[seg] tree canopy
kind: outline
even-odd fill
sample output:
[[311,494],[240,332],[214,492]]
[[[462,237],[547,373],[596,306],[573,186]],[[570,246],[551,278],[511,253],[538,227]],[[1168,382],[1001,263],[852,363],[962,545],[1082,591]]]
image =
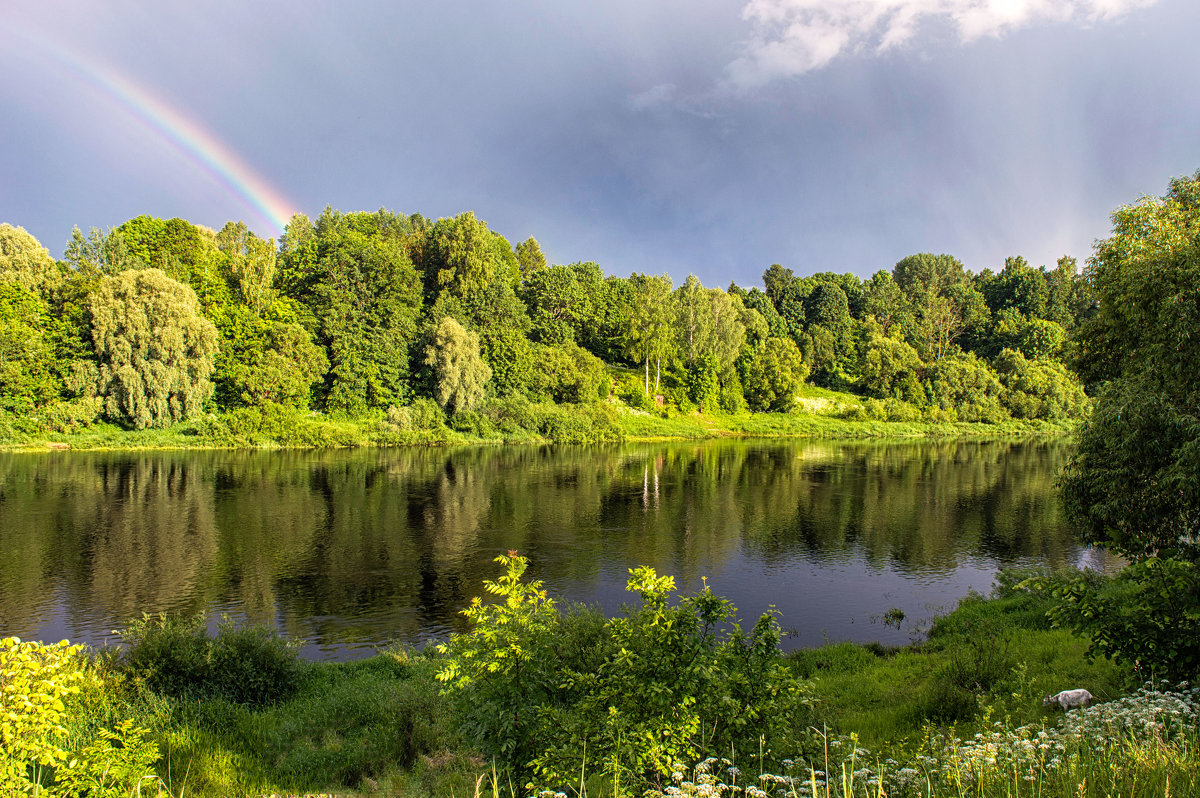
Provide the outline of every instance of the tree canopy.
[[164,426],[196,415],[212,393],[211,375],[217,350],[217,333],[214,325],[202,316],[196,294],[187,286],[171,278],[159,269],[139,269],[105,277],[91,298],[92,336],[100,371],[99,394],[104,398],[106,415],[136,428]]

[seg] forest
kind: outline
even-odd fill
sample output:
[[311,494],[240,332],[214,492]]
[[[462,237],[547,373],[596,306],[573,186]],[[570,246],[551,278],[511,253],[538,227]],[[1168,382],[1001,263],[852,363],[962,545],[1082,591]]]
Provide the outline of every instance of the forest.
[[0,223],[0,440],[44,432],[73,433],[100,423],[136,431],[188,423],[190,432],[219,444],[260,434],[292,446],[335,442],[338,421],[368,422],[378,443],[420,442],[447,428],[485,438],[524,432],[560,442],[619,438],[614,413],[636,411],[653,414],[791,412],[804,384],[855,393],[865,400],[852,414],[884,421],[1003,422],[1012,419],[1070,420],[1082,417],[1091,404],[1074,370],[1072,332],[1096,313],[1095,294],[1073,258],[1063,257],[1051,268],[1008,257],[1001,269],[973,273],[951,255],[914,254],[864,280],[852,274],[820,273],[802,277],[777,263],[764,270],[761,287],[704,287],[694,275],[676,287],[668,275],[609,276],[596,263],[548,264],[535,238],[513,245],[470,212],[436,221],[387,211],[342,213],[328,208],[314,221],[296,214],[276,243],[232,221],[218,231],[177,219],[140,216],[111,229],[73,230],[60,261],[21,227]]

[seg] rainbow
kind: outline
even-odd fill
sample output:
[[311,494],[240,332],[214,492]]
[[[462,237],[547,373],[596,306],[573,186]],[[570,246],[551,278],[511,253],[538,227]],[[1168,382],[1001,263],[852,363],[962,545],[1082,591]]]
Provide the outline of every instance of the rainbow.
[[18,33],[32,45],[33,52],[52,55],[58,63],[83,82],[101,91],[103,95],[147,130],[173,147],[228,190],[277,236],[283,230],[298,207],[262,177],[216,135],[178,109],[98,59],[87,59],[40,37],[35,41],[28,34]]

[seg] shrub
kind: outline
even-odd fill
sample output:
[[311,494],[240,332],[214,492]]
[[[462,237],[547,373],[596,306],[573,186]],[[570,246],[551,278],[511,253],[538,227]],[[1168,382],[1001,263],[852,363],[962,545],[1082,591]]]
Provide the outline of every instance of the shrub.
[[707,589],[671,604],[674,581],[647,568],[632,569],[628,589],[641,595],[642,604],[607,622],[594,610],[576,609],[564,615],[546,595],[539,582],[523,583],[526,560],[512,552],[496,559],[506,568],[502,579],[484,585],[500,601],[490,605],[476,600],[465,613],[475,626],[468,634],[454,636],[442,650],[450,658],[438,677],[466,711],[465,730],[484,753],[510,763],[543,785],[565,785],[592,763],[602,763],[610,777],[622,781],[660,782],[676,760],[716,750],[747,755],[765,745],[780,750],[804,727],[802,687],[778,651],[779,629],[772,614],[763,615],[748,634],[732,623],[734,607]]
[[626,374],[619,379],[616,391],[618,397],[632,408],[646,412],[655,412],[657,408],[652,397],[646,393],[644,380],[636,374]]
[[439,405],[430,398],[426,397],[421,397],[413,400],[408,408],[410,421],[413,429],[434,431],[445,426],[446,418]]
[[235,703],[259,706],[279,701],[295,691],[301,668],[295,646],[279,637],[273,629],[255,626],[239,628],[227,620],[221,625],[215,638],[208,638],[200,618],[189,619],[159,614],[144,616],[121,630],[121,637],[129,647],[123,656],[123,668],[144,681],[149,690],[172,697],[194,699],[218,698]]
[[1098,584],[1094,577],[1083,576],[1051,586],[1058,604],[1049,612],[1053,622],[1089,636],[1089,653],[1122,660],[1156,675],[1175,679],[1195,677],[1200,671],[1200,567],[1191,562],[1162,558],[1149,558],[1124,568],[1115,578]]
[[470,434],[482,438],[494,438],[497,434],[496,428],[487,416],[472,410],[460,410],[453,415],[450,420],[450,425],[455,431]]
[[82,661],[82,646],[71,646],[65,641],[50,646],[11,637],[0,640],[0,792],[7,794],[37,792],[43,769],[57,767],[66,761],[66,753],[61,746],[65,732],[63,726],[66,710],[64,700],[72,694],[78,693],[83,676]]

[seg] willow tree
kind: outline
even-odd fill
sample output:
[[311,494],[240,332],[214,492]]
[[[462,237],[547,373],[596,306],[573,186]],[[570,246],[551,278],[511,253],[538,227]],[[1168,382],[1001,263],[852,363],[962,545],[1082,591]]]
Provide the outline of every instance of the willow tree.
[[434,392],[436,401],[449,413],[456,413],[461,410],[468,410],[483,397],[485,386],[492,373],[490,367],[484,362],[480,353],[479,336],[467,330],[452,317],[445,317],[439,323],[434,333],[433,340],[426,350],[426,364],[433,369],[435,381]]
[[15,283],[27,290],[46,298],[62,280],[62,276],[49,252],[37,239],[22,228],[0,222],[0,281]]
[[197,414],[214,389],[210,378],[218,348],[216,328],[201,315],[199,302],[191,287],[172,279],[159,269],[138,269],[104,277],[90,300],[93,344],[100,368],[99,394],[103,397],[106,416],[138,429],[166,426]]

